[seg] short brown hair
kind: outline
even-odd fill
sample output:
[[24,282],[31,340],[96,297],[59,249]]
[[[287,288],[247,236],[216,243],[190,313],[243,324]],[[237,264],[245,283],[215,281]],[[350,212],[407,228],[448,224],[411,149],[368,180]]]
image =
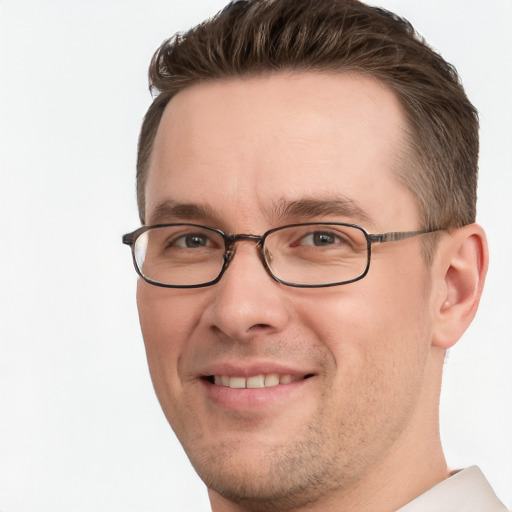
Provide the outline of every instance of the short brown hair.
[[425,43],[408,21],[382,9],[368,6],[356,0],[239,0],[230,4],[214,17],[183,34],[177,34],[162,44],[153,57],[149,71],[150,88],[157,94],[145,117],[139,140],[137,169],[137,194],[140,218],[144,222],[144,192],[154,139],[164,110],[171,98],[182,89],[206,81],[234,79],[286,70],[342,72],[351,71],[369,75],[386,84],[398,97],[409,123],[408,147],[403,149],[408,158],[403,160],[397,172],[400,179],[412,192],[418,202],[422,229],[459,227],[475,221],[478,148],[478,115],[465,94],[455,69]]

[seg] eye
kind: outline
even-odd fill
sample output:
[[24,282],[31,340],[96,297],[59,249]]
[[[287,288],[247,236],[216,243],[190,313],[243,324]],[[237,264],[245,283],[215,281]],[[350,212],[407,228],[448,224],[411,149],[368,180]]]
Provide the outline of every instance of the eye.
[[306,234],[305,236],[301,237],[295,245],[300,246],[314,246],[318,247],[327,246],[338,244],[344,244],[348,241],[346,239],[338,234],[332,232],[322,231],[316,231]]
[[168,245],[174,247],[191,248],[209,247],[212,245],[212,241],[209,236],[199,233],[190,233],[174,238]]

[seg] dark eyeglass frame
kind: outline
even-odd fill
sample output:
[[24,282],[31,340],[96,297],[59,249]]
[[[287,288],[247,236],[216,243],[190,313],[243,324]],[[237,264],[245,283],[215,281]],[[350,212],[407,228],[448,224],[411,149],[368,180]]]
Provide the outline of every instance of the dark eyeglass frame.
[[[240,241],[251,241],[257,244],[260,259],[265,269],[272,279],[284,285],[299,288],[319,288],[344,285],[363,279],[368,273],[371,260],[371,249],[373,244],[399,241],[425,234],[433,233],[442,229],[390,232],[375,234],[371,234],[359,225],[347,223],[333,222],[309,222],[307,223],[298,223],[286,225],[271,229],[261,235],[241,234],[228,234],[217,228],[193,223],[168,223],[142,226],[132,232],[122,236],[122,243],[131,247],[133,264],[138,275],[145,281],[153,285],[168,288],[198,288],[210,286],[219,282],[234,257],[235,251],[235,244]],[[274,274],[268,264],[264,252],[264,246],[266,238],[273,233],[284,229],[302,226],[340,226],[358,229],[365,237],[367,245],[367,263],[363,272],[356,278],[339,282],[316,284],[299,284],[286,281],[281,279]],[[150,230],[157,228],[175,227],[173,226],[184,226],[195,227],[215,232],[223,238],[225,245],[224,260],[222,268],[216,278],[205,283],[186,285],[174,285],[157,282],[143,275],[137,263],[135,253],[135,244],[138,237]]]

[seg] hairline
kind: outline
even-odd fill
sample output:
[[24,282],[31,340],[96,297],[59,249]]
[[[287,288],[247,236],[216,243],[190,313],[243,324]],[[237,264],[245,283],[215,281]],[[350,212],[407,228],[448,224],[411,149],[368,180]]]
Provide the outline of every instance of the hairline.
[[307,73],[322,74],[334,76],[353,75],[367,78],[375,81],[381,86],[387,89],[396,99],[405,124],[402,129],[405,146],[398,151],[393,171],[399,182],[405,186],[412,194],[417,205],[420,219],[420,229],[429,229],[425,210],[422,206],[418,195],[407,179],[412,174],[410,170],[422,167],[416,146],[416,137],[411,117],[400,95],[385,78],[364,69],[353,69],[348,67],[337,70],[325,67],[312,68],[290,67],[276,70],[269,69],[253,71],[235,76],[210,78],[195,80],[186,85],[177,88],[172,92],[163,92],[157,95],[155,101],[162,97],[163,99],[167,98],[164,105],[160,107],[158,112],[159,116],[158,123],[152,133],[150,142],[147,146],[149,152],[141,163],[141,171],[137,178],[137,197],[141,224],[146,224],[146,211],[145,192],[154,152],[154,146],[163,116],[173,98],[181,92],[204,84],[227,83],[237,81],[243,81],[255,78],[267,78],[284,74],[290,75]]

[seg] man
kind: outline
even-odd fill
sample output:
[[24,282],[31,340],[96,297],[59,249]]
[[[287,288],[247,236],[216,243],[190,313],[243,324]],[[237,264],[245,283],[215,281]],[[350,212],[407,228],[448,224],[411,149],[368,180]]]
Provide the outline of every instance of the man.
[[208,490],[213,511],[505,511],[477,467],[455,472],[447,467],[439,439],[438,406],[445,351],[456,343],[474,317],[485,278],[488,257],[484,231],[475,222],[478,127],[477,114],[460,85],[456,72],[416,36],[407,21],[353,0],[254,0],[233,2],[215,18],[164,43],[152,59],[149,82],[158,93],[146,116],[140,135],[137,176],[139,210],[143,227],[123,238],[131,247],[139,279],[137,299],[151,376],[164,413]]

